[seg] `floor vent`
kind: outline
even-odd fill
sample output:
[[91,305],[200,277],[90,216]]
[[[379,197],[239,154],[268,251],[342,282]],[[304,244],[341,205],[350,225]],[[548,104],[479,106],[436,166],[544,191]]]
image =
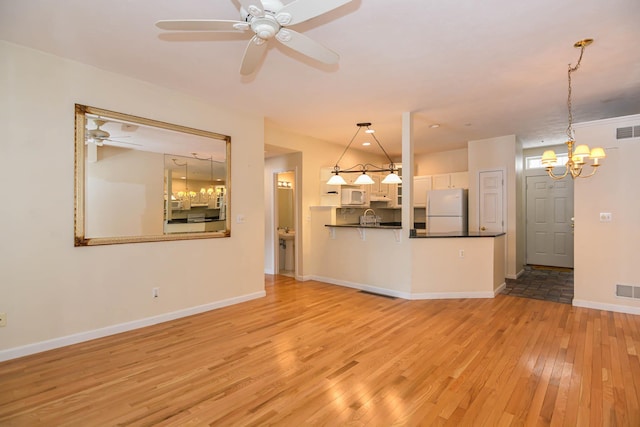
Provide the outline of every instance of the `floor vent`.
[[640,299],[640,286],[624,285],[620,284],[616,284],[616,296],[626,298],[631,298]]
[[371,295],[388,298],[391,299],[397,299],[397,297],[389,295],[382,294],[374,292],[363,290],[361,290],[358,292],[366,294]]
[[617,128],[616,131],[616,139],[622,139],[635,138],[640,137],[640,125],[636,125],[638,126],[632,126]]

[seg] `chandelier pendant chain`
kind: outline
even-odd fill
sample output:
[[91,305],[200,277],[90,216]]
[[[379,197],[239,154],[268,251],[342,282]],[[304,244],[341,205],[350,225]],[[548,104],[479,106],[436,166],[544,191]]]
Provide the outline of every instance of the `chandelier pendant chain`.
[[[554,172],[554,168],[557,163],[557,157],[554,150],[547,150],[543,153],[541,161],[547,172],[550,177],[556,180],[562,179],[569,176],[573,179],[578,178],[587,178],[593,176],[601,164],[600,161],[607,156],[603,148],[599,147],[591,149],[585,144],[574,146],[576,142],[574,134],[573,124],[572,101],[572,78],[571,74],[579,69],[583,56],[585,48],[593,42],[593,39],[585,39],[575,43],[574,48],[580,48],[580,54],[577,62],[574,67],[569,62],[567,75],[568,81],[567,108],[568,110],[568,125],[566,132],[568,138],[566,142],[567,148],[567,161],[564,169],[564,173],[557,175]],[[587,174],[583,174],[583,168],[587,163],[588,158],[591,162],[591,172]]]
[[573,121],[572,108],[572,88],[571,73],[577,71],[580,66],[586,44],[581,45],[580,55],[575,67],[572,67],[571,64],[568,64],[568,96],[567,100],[568,114],[568,127],[566,133],[570,140],[574,142],[574,134],[572,126]]

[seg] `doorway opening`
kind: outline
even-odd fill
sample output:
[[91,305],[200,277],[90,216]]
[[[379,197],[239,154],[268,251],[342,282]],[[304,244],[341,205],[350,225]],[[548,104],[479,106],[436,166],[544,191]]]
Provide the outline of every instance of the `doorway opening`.
[[275,213],[274,217],[275,221],[275,232],[277,247],[275,254],[276,265],[274,271],[278,274],[292,277],[296,277],[296,237],[297,233],[296,226],[296,186],[295,171],[287,171],[275,173],[275,192],[274,199]]

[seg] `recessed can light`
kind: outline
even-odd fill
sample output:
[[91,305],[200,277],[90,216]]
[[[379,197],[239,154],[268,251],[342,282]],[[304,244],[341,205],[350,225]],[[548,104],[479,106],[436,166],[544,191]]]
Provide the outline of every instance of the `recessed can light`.
[[439,128],[440,126],[440,124],[434,123],[436,124],[432,124],[428,127],[433,129],[435,128]]
[[363,142],[362,145],[365,146],[369,146],[372,144],[369,142]]

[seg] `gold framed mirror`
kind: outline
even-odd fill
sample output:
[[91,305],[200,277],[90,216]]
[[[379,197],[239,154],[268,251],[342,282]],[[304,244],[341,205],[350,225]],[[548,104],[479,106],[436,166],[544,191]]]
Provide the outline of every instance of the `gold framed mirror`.
[[75,246],[230,237],[230,140],[229,136],[88,106],[75,104],[75,210],[74,214]]

